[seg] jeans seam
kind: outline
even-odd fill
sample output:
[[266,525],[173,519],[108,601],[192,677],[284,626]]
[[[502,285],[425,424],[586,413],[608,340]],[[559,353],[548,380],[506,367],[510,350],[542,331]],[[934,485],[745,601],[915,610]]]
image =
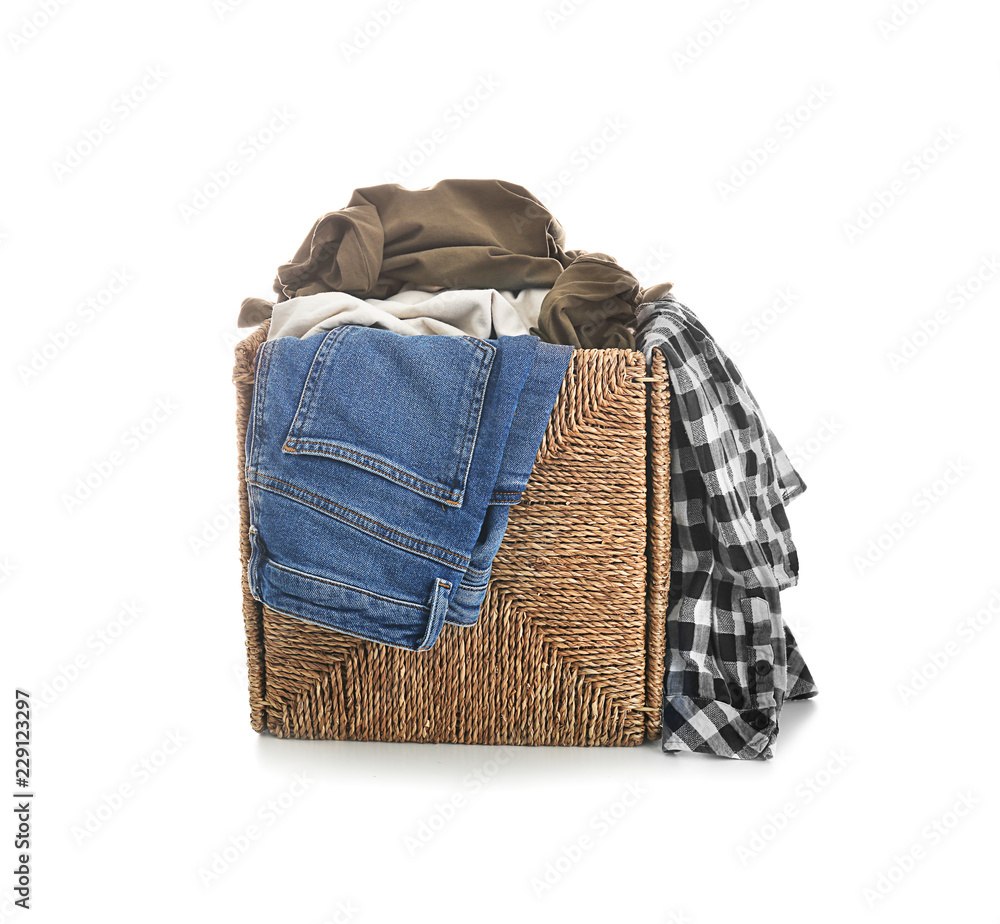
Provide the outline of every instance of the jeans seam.
[[[496,355],[496,348],[491,346],[488,350],[486,345],[470,337],[464,337],[481,355],[474,386],[478,393],[474,395],[474,400],[470,400],[465,427],[465,436],[461,453],[461,458],[465,460],[470,436],[473,441],[473,450],[469,454],[463,471],[460,497],[464,498],[464,494],[479,432],[483,405],[485,401],[485,396]],[[489,356],[489,366],[486,370],[486,379],[482,381],[484,368]],[[472,427],[473,407],[476,411],[475,428]],[[456,469],[456,478],[458,473]]]
[[[336,631],[347,636],[367,642],[386,646],[407,651],[415,651],[420,650],[409,646],[387,641],[337,626]],[[274,612],[287,617],[300,620],[325,629],[331,629],[330,624],[310,616],[279,609],[264,601],[265,605]]]
[[349,584],[306,572],[284,565],[269,557],[264,558],[265,563],[275,568],[303,578],[334,586],[365,595],[387,602],[419,610],[427,610],[427,606],[406,601],[380,594]]
[[[402,537],[420,548],[416,549],[399,542],[395,542],[375,531],[364,527],[345,516],[335,513],[295,495],[256,481],[250,482],[260,488],[301,503],[319,512],[330,516],[380,540],[418,554],[424,549],[433,548],[467,563],[470,559],[459,554],[408,535],[362,514],[299,487],[259,472],[253,472],[253,478],[277,482],[345,511],[356,517],[374,523],[386,531]],[[422,551],[426,557],[461,571],[465,567],[436,556],[429,552]]]
[[[424,634],[417,646],[418,651],[427,650],[433,646],[444,626],[448,610],[448,601],[446,597],[443,601],[439,598],[446,588],[449,592],[452,587],[451,583],[437,577],[430,602],[428,619]],[[434,618],[438,609],[441,614],[439,619]],[[428,641],[428,635],[432,637]]]

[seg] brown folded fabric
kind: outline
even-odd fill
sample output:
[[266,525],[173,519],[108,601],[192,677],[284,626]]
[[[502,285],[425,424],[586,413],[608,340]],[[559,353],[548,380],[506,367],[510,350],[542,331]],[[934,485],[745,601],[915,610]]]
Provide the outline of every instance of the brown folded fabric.
[[497,180],[446,179],[429,188],[410,191],[394,183],[355,190],[346,208],[326,214],[318,220],[290,262],[279,268],[274,288],[280,302],[292,297],[326,291],[342,291],[360,298],[384,298],[398,292],[404,283],[462,288],[516,289],[551,286],[570,259],[563,254],[564,230],[542,204],[523,187]]
[[667,282],[654,285],[642,291],[638,300],[638,304],[641,304],[663,298],[672,288],[672,282]]
[[636,278],[617,264],[611,257],[600,253],[584,253],[577,257],[560,275],[541,304],[538,328],[531,331],[548,342],[572,345],[583,348],[634,348],[634,336],[628,326],[634,319],[634,311],[641,289]]
[[264,320],[271,317],[274,303],[260,298],[247,298],[242,301],[238,322],[238,327],[246,327],[259,325]]
[[[547,342],[598,347],[634,346],[634,339],[626,327],[640,291],[636,280],[606,255],[564,250],[565,231],[544,205],[522,186],[494,179],[448,179],[422,190],[408,190],[394,183],[357,189],[344,209],[320,217],[289,263],[279,266],[274,286],[278,301],[329,291],[342,291],[360,298],[385,298],[398,292],[403,285],[501,289],[552,288],[543,305],[537,334]],[[250,326],[269,316],[272,305],[262,299],[245,299],[240,313],[239,326]]]

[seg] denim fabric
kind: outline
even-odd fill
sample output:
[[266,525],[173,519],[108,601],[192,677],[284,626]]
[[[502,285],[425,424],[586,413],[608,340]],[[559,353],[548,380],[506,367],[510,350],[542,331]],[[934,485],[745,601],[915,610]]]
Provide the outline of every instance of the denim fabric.
[[458,625],[470,625],[477,621],[481,604],[484,599],[493,561],[506,531],[510,506],[518,503],[528,480],[554,404],[568,364],[568,352],[542,343],[535,355],[533,366],[526,385],[521,391],[505,447],[498,477],[486,513],[482,530],[473,549],[469,566],[451,601],[446,621]]
[[251,553],[247,574],[253,596],[273,609],[362,638],[413,650],[430,648],[446,620],[464,626],[476,621],[492,563],[506,528],[508,507],[520,499],[569,361],[570,348],[544,344],[531,335],[484,340],[461,336],[406,336],[374,328],[344,326],[320,337],[267,340],[258,351],[254,396],[247,435],[247,468]]

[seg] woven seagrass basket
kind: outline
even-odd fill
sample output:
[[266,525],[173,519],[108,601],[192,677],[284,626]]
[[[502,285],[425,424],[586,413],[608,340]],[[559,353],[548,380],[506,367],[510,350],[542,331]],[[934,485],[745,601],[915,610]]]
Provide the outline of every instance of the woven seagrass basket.
[[641,353],[623,350],[575,350],[522,500],[511,509],[507,533],[497,556],[477,626],[461,628],[446,624],[437,643],[427,652],[411,652],[369,642],[274,612],[250,596],[246,570],[250,550],[244,447],[256,352],[268,333],[266,321],[235,348],[243,595],[252,729],[281,737],[525,745],[635,745],[659,737],[670,548],[668,379],[662,356],[657,353],[649,376]]

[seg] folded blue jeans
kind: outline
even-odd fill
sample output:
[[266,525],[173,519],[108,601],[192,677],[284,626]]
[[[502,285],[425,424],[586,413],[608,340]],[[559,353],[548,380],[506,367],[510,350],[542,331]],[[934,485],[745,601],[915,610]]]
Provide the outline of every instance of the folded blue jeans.
[[543,343],[533,335],[483,340],[468,336],[405,336],[375,328],[345,326],[308,339],[289,337],[264,342],[257,353],[254,393],[246,440],[246,475],[250,513],[248,580],[253,596],[276,611],[380,643],[419,651],[433,646],[445,622],[469,626],[477,620],[494,559],[506,529],[509,507],[521,499],[569,362],[571,348]]

